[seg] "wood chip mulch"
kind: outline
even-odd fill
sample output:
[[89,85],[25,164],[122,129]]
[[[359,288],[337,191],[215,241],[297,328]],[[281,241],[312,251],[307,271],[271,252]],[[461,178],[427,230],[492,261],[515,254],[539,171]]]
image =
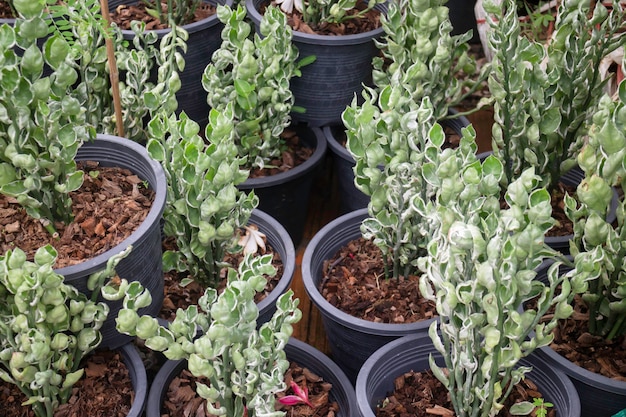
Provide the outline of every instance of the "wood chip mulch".
[[384,269],[381,252],[371,241],[359,238],[350,242],[339,250],[332,259],[325,261],[321,286],[321,293],[331,304],[350,315],[374,322],[391,323],[407,323],[432,318],[437,315],[434,303],[423,299],[419,290],[419,277],[414,276],[385,279]]
[[[451,417],[455,416],[448,392],[442,383],[433,375],[431,370],[419,372],[410,371],[397,377],[394,382],[394,390],[388,393],[386,398],[381,402],[375,410],[376,417],[429,417],[436,416]],[[512,404],[522,401],[532,401],[536,398],[544,397],[538,390],[536,386],[528,377],[516,385],[505,402],[505,406],[497,415],[501,417],[512,417],[508,410]],[[556,417],[557,410],[549,407],[547,417]],[[529,416],[536,416],[534,411]]]
[[38,248],[50,243],[59,253],[55,269],[76,264],[109,250],[122,241],[135,231],[146,218],[154,199],[154,192],[136,175],[126,169],[100,167],[96,162],[79,163],[79,169],[84,170],[84,182],[80,190],[70,193],[73,204],[74,221],[67,225],[60,223],[54,224],[60,238],[53,237],[43,226],[41,222],[30,217],[14,198],[0,195],[0,253],[4,254],[8,250],[19,246],[31,259]]
[[[145,1],[139,1],[135,4],[127,5],[119,5],[111,14],[111,19],[119,28],[127,30],[131,29],[131,21],[141,21],[146,23],[146,30],[155,30],[169,28],[168,24],[162,23],[148,12],[148,7]],[[208,3],[202,3],[195,11],[193,23],[207,18],[216,13],[216,7]],[[167,1],[161,1],[163,11],[167,10]]]
[[[95,352],[86,359],[84,376],[72,387],[72,393],[67,403],[58,407],[53,417],[126,417],[134,400],[134,392],[128,370],[119,353],[103,350]],[[3,417],[34,417],[34,414],[30,408],[20,405],[27,399],[16,386],[0,380],[0,401]]]

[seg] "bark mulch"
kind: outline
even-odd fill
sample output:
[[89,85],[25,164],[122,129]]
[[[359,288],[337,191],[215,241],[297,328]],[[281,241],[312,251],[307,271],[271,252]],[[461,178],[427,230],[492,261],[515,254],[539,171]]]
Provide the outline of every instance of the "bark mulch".
[[[156,30],[169,28],[168,23],[163,23],[148,12],[150,8],[144,1],[138,1],[137,3],[129,5],[119,5],[111,15],[112,21],[116,23],[119,28],[127,30],[131,29],[131,22],[135,20],[145,22],[146,24],[146,30]],[[208,3],[203,3],[196,8],[193,21],[188,23],[196,22],[207,18],[216,13],[216,7]],[[167,10],[167,1],[161,1],[162,10]]]
[[419,288],[419,277],[413,276],[386,279],[381,251],[371,241],[359,238],[350,242],[339,250],[332,259],[325,261],[323,276],[321,284],[321,293],[331,304],[350,315],[363,319],[375,322],[388,323],[407,323],[432,318],[436,315],[435,304],[422,298]]
[[102,167],[94,162],[80,163],[78,168],[84,170],[84,183],[80,189],[70,194],[74,221],[67,225],[60,223],[54,224],[59,238],[50,234],[39,221],[27,215],[25,210],[17,203],[16,199],[0,195],[0,254],[19,246],[31,259],[38,248],[50,243],[59,253],[55,269],[76,264],[100,254],[114,247],[134,232],[145,219],[152,205],[154,193],[138,176],[126,169]]
[[[375,411],[376,417],[427,417],[438,416],[451,417],[455,416],[448,392],[442,383],[433,375],[431,370],[419,372],[408,372],[397,377],[394,381],[394,389],[378,406]],[[542,394],[538,391],[536,386],[530,379],[526,378],[517,384],[505,402],[504,407],[497,416],[512,417],[507,409],[516,402],[527,401],[531,402],[537,398],[543,398]],[[556,417],[558,410],[549,407],[547,417]],[[536,416],[534,410],[529,416]]]
[[[72,393],[67,403],[59,406],[54,414],[54,417],[126,417],[131,408],[134,397],[134,392],[129,373],[118,352],[102,350],[93,352],[85,361],[85,375],[72,387]],[[0,380],[0,401],[3,417],[34,417],[32,410],[28,407],[20,405],[26,400],[26,396],[15,386]]]
[[[299,404],[291,406],[280,404],[277,400],[276,405],[277,409],[286,411],[288,416],[301,417],[335,417],[340,409],[337,402],[332,399],[332,385],[306,368],[292,361],[284,379],[288,389],[283,393],[279,394],[277,398],[295,393],[289,388],[291,380],[295,381],[302,388],[306,385],[309,395],[309,400],[314,407],[314,409],[304,404]],[[205,380],[193,376],[187,369],[183,369],[179,375],[171,381],[161,409],[161,417],[206,417],[206,401],[196,394],[196,380],[208,384]]]

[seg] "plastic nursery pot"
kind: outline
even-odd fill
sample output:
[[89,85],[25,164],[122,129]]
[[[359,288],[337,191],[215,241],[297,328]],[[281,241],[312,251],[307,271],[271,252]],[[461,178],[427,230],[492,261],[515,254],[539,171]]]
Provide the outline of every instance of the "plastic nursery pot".
[[[204,129],[208,122],[208,115],[210,108],[207,102],[206,93],[202,85],[202,77],[205,68],[211,61],[213,53],[220,47],[222,41],[221,36],[223,25],[217,17],[216,13],[205,19],[181,26],[189,35],[187,42],[187,51],[184,55],[185,61],[185,68],[180,74],[181,88],[176,95],[178,102],[178,112],[183,111]],[[109,9],[112,14],[119,5],[132,5],[142,2],[139,0],[109,0]],[[204,0],[212,5],[233,5],[233,0]],[[132,41],[136,34],[131,30],[122,30],[124,39]],[[171,28],[154,30],[160,39],[169,33]],[[156,82],[156,69],[152,70],[151,81]]]
[[259,309],[259,317],[256,319],[259,326],[263,323],[269,321],[276,310],[276,302],[281,295],[286,292],[290,285],[295,271],[296,259],[296,255],[293,241],[283,226],[275,219],[266,213],[258,209],[254,209],[248,223],[256,225],[259,229],[259,231],[265,234],[267,238],[267,242],[281,258],[283,265],[283,273],[278,283],[270,293],[262,300],[257,305]]
[[[320,127],[329,124],[341,122],[341,114],[351,102],[355,93],[359,96],[364,84],[372,85],[372,59],[380,53],[374,42],[384,34],[383,27],[374,30],[359,34],[340,36],[329,36],[293,31],[293,43],[299,51],[299,59],[314,55],[317,59],[312,63],[301,68],[302,76],[291,78],[290,87],[295,99],[295,105],[306,109],[306,113],[293,113],[292,117],[294,121]],[[246,0],[246,7],[248,15],[254,23],[258,31],[262,16],[259,10],[263,4],[270,3],[265,0]],[[387,13],[387,4],[382,4],[374,7],[382,13]]]
[[241,190],[248,191],[253,190],[259,198],[258,208],[276,219],[287,231],[291,237],[295,246],[299,244],[302,238],[307,214],[311,187],[327,149],[326,141],[320,128],[311,128],[305,125],[300,124],[293,127],[305,146],[316,149],[309,159],[302,164],[287,171],[265,177],[249,178],[237,187]]
[[302,262],[302,277],[305,289],[309,297],[321,313],[323,324],[330,347],[332,357],[353,383],[362,365],[372,353],[385,344],[400,337],[414,333],[429,326],[433,319],[410,323],[395,324],[385,323],[377,323],[354,317],[340,310],[327,301],[320,292],[319,288],[323,274],[324,261],[331,259],[339,249],[350,241],[361,237],[360,224],[367,215],[367,209],[360,209],[341,216],[329,223],[316,233],[305,249]]
[[[434,347],[427,331],[421,331],[412,335],[406,336],[389,343],[378,350],[365,362],[358,376],[356,383],[356,393],[359,415],[363,417],[374,417],[374,409],[394,388],[394,379],[406,372],[413,371],[419,372],[430,369],[429,362],[429,355],[433,355],[438,366],[445,366],[442,356]],[[531,366],[532,370],[526,376],[535,383],[546,401],[553,403],[558,416],[581,417],[580,399],[571,381],[560,371],[552,367],[534,353],[520,361],[520,366]]]
[[[566,374],[572,382],[577,391],[580,398],[583,417],[610,417],[626,408],[626,382],[604,376],[590,371],[575,364],[548,346],[539,349],[538,354],[543,360],[554,368]],[[538,269],[536,280],[547,282],[547,270],[552,262],[545,262]],[[566,273],[571,269],[562,265],[560,272]]]
[[127,343],[119,348],[124,362],[128,369],[130,377],[132,382],[134,394],[134,399],[130,410],[126,417],[142,417],[144,411],[148,395],[148,383],[145,365],[136,346],[132,343]]
[[[357,189],[354,183],[355,178],[354,173],[355,160],[348,150],[340,141],[345,128],[343,124],[335,124],[322,127],[332,157],[334,170],[339,191],[340,201],[340,210],[342,214],[367,207],[371,197]],[[456,118],[441,121],[442,126],[452,129],[457,135],[461,136],[463,128],[469,126],[470,122],[465,116],[460,116]],[[456,114],[457,110],[449,109],[449,114]]]
[[[109,259],[132,245],[132,250],[128,256],[120,261],[116,269],[118,275],[132,281],[139,281],[152,294],[152,304],[141,310],[141,313],[154,315],[160,310],[163,299],[163,289],[164,283],[162,267],[162,255],[160,222],[166,201],[166,181],[164,171],[159,163],[150,158],[144,147],[130,140],[115,136],[98,134],[96,141],[84,143],[79,149],[75,160],[80,161],[97,161],[102,167],[119,167],[128,169],[143,180],[148,182],[150,187],[155,191],[155,198],[148,214],[141,225],[129,236],[117,245],[103,253],[81,263],[54,270],[64,276],[66,282],[89,296],[90,292],[87,287],[87,280],[90,274],[104,269]],[[111,349],[119,347],[130,341],[131,337],[118,333],[115,327],[115,319],[122,306],[122,301],[106,301],[110,308],[109,314],[101,330],[103,338],[101,346]]]
[[[297,362],[301,366],[306,367],[333,385],[329,395],[339,404],[339,411],[336,417],[352,417],[356,415],[356,398],[353,386],[345,375],[333,361],[321,352],[301,341],[291,338],[285,347],[285,352],[288,360]],[[188,365],[185,360],[172,361],[168,360],[161,368],[155,377],[149,392],[146,410],[146,417],[161,417],[161,408],[171,381]]]

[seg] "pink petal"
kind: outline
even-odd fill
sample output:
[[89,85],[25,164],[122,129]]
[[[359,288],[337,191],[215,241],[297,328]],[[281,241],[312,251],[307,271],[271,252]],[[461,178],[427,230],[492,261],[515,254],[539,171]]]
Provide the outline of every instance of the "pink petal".
[[302,398],[299,397],[294,395],[289,395],[279,398],[278,400],[281,404],[288,405],[296,405],[302,402]]

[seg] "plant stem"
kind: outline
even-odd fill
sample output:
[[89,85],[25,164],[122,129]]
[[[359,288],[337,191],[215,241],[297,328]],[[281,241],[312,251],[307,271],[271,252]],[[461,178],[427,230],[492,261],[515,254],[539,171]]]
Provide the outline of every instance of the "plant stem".
[[123,137],[125,136],[121,104],[121,100],[119,86],[119,76],[118,67],[116,61],[114,44],[109,31],[111,19],[109,12],[108,0],[100,0],[101,10],[106,25],[105,30],[107,34],[105,37],[105,42],[107,54],[107,58],[110,72],[110,77],[115,115],[116,127],[118,135]]

